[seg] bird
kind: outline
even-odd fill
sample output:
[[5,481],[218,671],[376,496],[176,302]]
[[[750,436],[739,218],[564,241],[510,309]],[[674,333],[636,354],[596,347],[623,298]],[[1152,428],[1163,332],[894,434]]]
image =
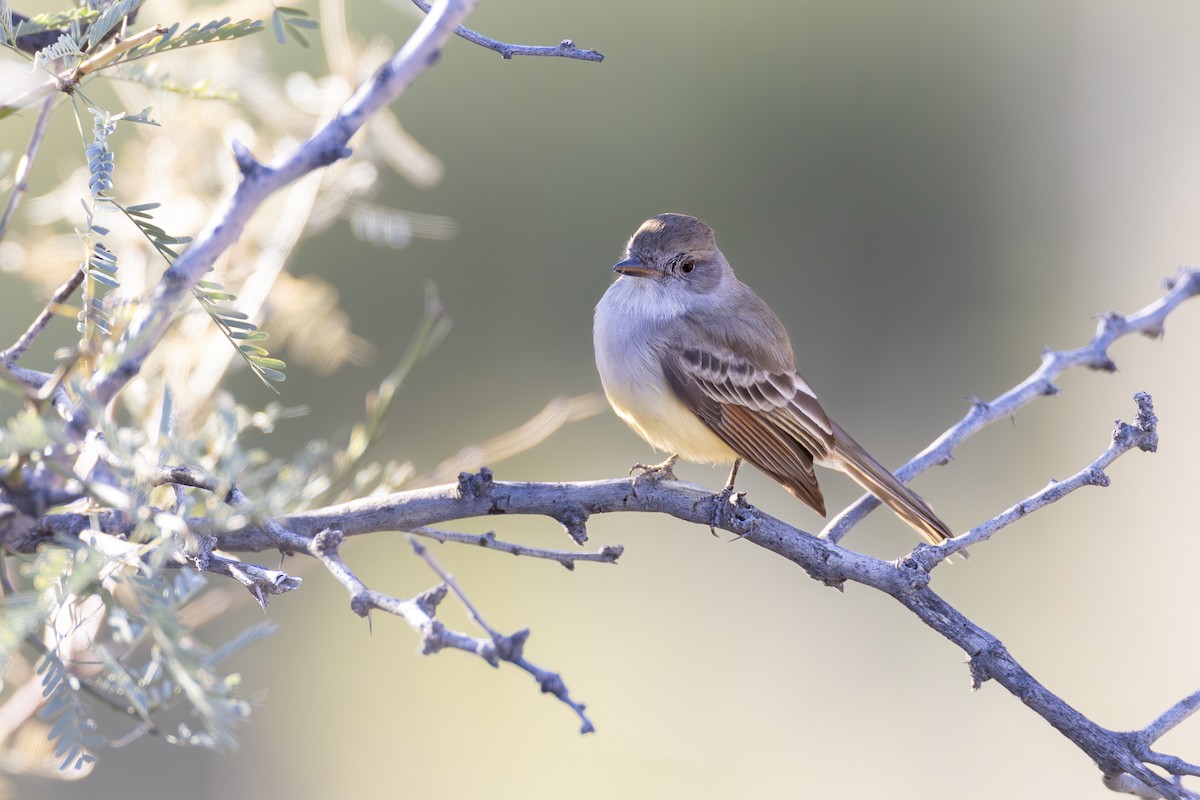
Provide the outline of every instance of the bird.
[[716,465],[733,464],[722,498],[727,502],[741,461],[749,462],[824,517],[827,509],[813,465],[842,471],[934,545],[954,536],[926,501],[902,483],[828,416],[810,385],[797,371],[792,343],[780,319],[750,287],[741,282],[717,245],[713,229],[694,216],[664,212],[642,223],[627,244],[623,259],[612,268],[617,275],[595,308],[593,332],[596,364],[607,399],[618,416],[649,444],[672,455],[661,465],[636,468],[664,470],[669,476],[676,460]]

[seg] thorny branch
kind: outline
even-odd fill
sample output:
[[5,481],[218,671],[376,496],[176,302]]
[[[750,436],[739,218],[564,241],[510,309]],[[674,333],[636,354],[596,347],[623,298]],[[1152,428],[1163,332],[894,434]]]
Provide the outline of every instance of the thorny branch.
[[408,533],[432,539],[441,542],[452,542],[475,545],[486,549],[520,555],[557,561],[569,570],[573,570],[576,561],[587,561],[614,564],[623,553],[624,549],[621,545],[607,545],[592,553],[537,548],[498,540],[492,531],[481,534],[469,534],[447,531],[423,526],[410,529]]
[[[1195,765],[1150,751],[1148,742],[1194,710],[1200,698],[1189,698],[1141,732],[1127,733],[1102,728],[1056,696],[1023,668],[994,635],[977,626],[930,589],[930,567],[946,555],[930,545],[921,544],[913,554],[890,563],[848,550],[791,526],[740,501],[721,510],[719,526],[794,562],[816,579],[837,588],[848,581],[870,586],[895,598],[934,630],[963,649],[969,655],[972,680],[977,686],[988,680],[996,680],[1093,758],[1106,776],[1128,775],[1168,798],[1186,798],[1188,794],[1151,771],[1147,764],[1157,765],[1177,775],[1194,775]],[[591,514],[622,511],[666,513],[688,522],[707,525],[712,515],[714,495],[691,484],[664,481],[642,486],[634,496],[629,480],[558,484],[496,482],[486,468],[477,475],[464,475],[458,484],[398,494],[285,517],[283,522],[299,536],[311,536],[337,521],[350,533],[411,528],[418,519],[426,522],[495,514],[537,514],[584,521]],[[1138,427],[1120,423],[1114,437],[1127,442],[1115,450],[1109,447],[1095,463],[1106,463],[1132,448],[1152,444],[1155,435],[1153,410],[1148,395],[1139,394]],[[247,530],[231,533],[230,546],[270,545]],[[1054,496],[1054,501],[1089,483],[1081,481]],[[1024,502],[1032,511],[1034,497]]]
[[[422,633],[426,653],[448,646],[473,652],[488,660],[508,660],[530,672],[553,691],[559,682],[546,683],[517,650],[512,658],[503,657],[509,640],[488,642],[445,631],[421,605],[421,598],[402,600],[367,589],[336,554],[344,531],[358,533],[411,529],[416,523],[495,514],[541,514],[582,527],[590,514],[622,511],[666,513],[686,521],[705,525],[712,517],[714,495],[692,485],[667,481],[642,486],[636,496],[626,479],[568,484],[508,483],[495,481],[487,469],[476,475],[463,474],[458,484],[366,499],[282,518],[273,524],[286,529],[289,541],[308,540],[310,550],[351,593],[353,610],[362,615],[374,607],[400,616]],[[1140,732],[1129,734],[1103,729],[1058,698],[1019,665],[997,638],[973,623],[929,589],[929,569],[945,555],[939,548],[921,544],[911,555],[890,563],[847,550],[782,522],[742,502],[722,508],[719,526],[794,562],[814,578],[834,587],[852,580],[889,594],[970,656],[971,675],[977,685],[994,678],[1084,750],[1113,781],[1124,772],[1168,798],[1188,796],[1146,768],[1147,762],[1179,774],[1193,774],[1195,766],[1148,749],[1151,742],[1196,709],[1200,698],[1188,698]],[[1106,463],[1136,446],[1153,444],[1154,414],[1148,396],[1139,393],[1138,427],[1120,423],[1114,437],[1129,443],[1116,451],[1109,447],[1096,462]],[[230,549],[264,549],[278,546],[276,534],[251,528],[218,536],[219,546]],[[523,645],[523,635],[514,633],[515,645]],[[1079,481],[1072,489],[1089,484]]]
[[574,710],[581,721],[581,734],[594,733],[594,727],[586,715],[584,705],[573,700],[559,675],[540,668],[528,661],[524,656],[523,649],[530,632],[527,628],[509,636],[502,636],[486,622],[454,578],[439,565],[424,545],[410,535],[409,540],[414,551],[442,579],[442,585],[449,587],[466,610],[473,621],[488,633],[495,648],[496,656],[525,670],[537,680],[542,692],[552,694]]
[[[415,539],[411,540],[416,551],[444,583],[411,599],[402,599],[370,589],[354,574],[340,557],[339,549],[345,538],[336,528],[327,528],[313,536],[308,552],[322,563],[330,574],[346,588],[351,598],[351,609],[360,616],[367,617],[373,608],[398,616],[422,635],[422,653],[431,654],[447,648],[461,650],[478,656],[495,668],[502,660],[512,664],[532,675],[544,693],[552,694],[574,711],[580,717],[582,734],[594,732],[594,726],[586,715],[584,704],[575,701],[559,675],[537,666],[524,657],[523,649],[530,632],[526,628],[506,637],[486,625],[460,588]],[[437,607],[451,589],[470,612],[471,616],[488,634],[488,638],[473,637],[450,630],[434,617]]]
[[[581,719],[581,734],[594,732],[594,726],[584,713],[585,705],[574,700],[560,675],[535,665],[524,657],[523,649],[530,632],[526,629],[505,637],[486,623],[452,576],[445,572],[417,539],[411,539],[413,549],[441,579],[444,585],[411,599],[401,599],[368,588],[345,563],[338,551],[345,537],[337,527],[325,528],[311,537],[301,537],[276,520],[255,522],[282,552],[301,552],[315,557],[350,593],[352,611],[365,618],[373,608],[401,617],[422,636],[422,653],[431,654],[450,647],[477,655],[494,667],[504,660],[531,674],[545,693],[550,693],[572,709]],[[239,562],[211,553],[212,546],[220,537],[201,537],[205,544],[200,554],[188,557],[196,568],[233,577],[247,587],[265,609],[268,594],[276,594],[298,588],[301,580],[277,571]],[[620,546],[605,547],[595,554],[579,554],[530,548],[497,541],[493,535],[475,536],[420,528],[412,532],[440,540],[472,543],[514,554],[554,559],[572,570],[576,560],[614,563],[623,550]],[[152,481],[157,485],[189,486],[212,492],[224,491],[225,503],[253,515],[250,501],[237,486],[222,487],[216,479],[194,468],[160,465]],[[490,641],[451,631],[434,618],[437,607],[448,589],[453,591],[478,625],[487,632]]]
[[1104,469],[1119,457],[1135,447],[1145,452],[1156,452],[1158,443],[1157,424],[1150,395],[1141,391],[1133,397],[1138,406],[1137,425],[1132,425],[1116,419],[1111,444],[1098,458],[1066,480],[1052,481],[1042,490],[966,533],[928,549],[936,552],[935,560],[923,562],[926,569],[930,569],[943,559],[966,548],[989,539],[1001,529],[1045,506],[1058,501],[1071,492],[1088,485],[1107,487],[1111,482]]
[[[1079,366],[1110,372],[1116,371],[1116,364],[1108,354],[1108,348],[1119,338],[1136,332],[1156,339],[1163,334],[1165,318],[1183,301],[1200,293],[1200,267],[1182,267],[1174,280],[1167,281],[1168,290],[1165,295],[1136,313],[1126,316],[1111,312],[1101,315],[1094,338],[1082,347],[1067,351],[1043,350],[1041,366],[1021,383],[989,402],[976,399],[967,414],[910,461],[894,472],[905,483],[933,466],[948,464],[955,448],[983,428],[995,421],[1010,417],[1019,409],[1040,396],[1053,396],[1060,391],[1053,381],[1066,370]],[[821,533],[822,537],[836,543],[856,524],[880,504],[872,495],[865,495],[832,519]]]

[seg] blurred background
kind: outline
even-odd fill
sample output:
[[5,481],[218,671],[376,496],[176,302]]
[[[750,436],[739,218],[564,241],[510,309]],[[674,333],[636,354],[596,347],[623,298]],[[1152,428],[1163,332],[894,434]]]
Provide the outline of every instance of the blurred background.
[[[377,455],[412,460],[419,470],[531,417],[553,396],[599,391],[591,350],[591,314],[627,238],[645,217],[670,209],[710,222],[738,274],[772,304],[790,330],[801,369],[832,415],[886,465],[899,465],[964,414],[970,397],[993,398],[1036,369],[1041,347],[1074,348],[1090,338],[1096,313],[1137,310],[1161,295],[1161,280],[1200,257],[1200,107],[1194,69],[1200,10],[1193,2],[769,2],[745,4],[484,0],[467,24],[502,41],[551,45],[566,37],[607,54],[604,64],[500,56],[457,39],[393,108],[408,130],[446,165],[444,180],[424,190],[392,176],[375,202],[457,220],[458,236],[390,251],[355,239],[343,222],[301,246],[287,269],[335,284],[354,331],[375,346],[374,358],[328,377],[295,367],[281,388],[286,405],[309,405],[309,416],[283,423],[264,445],[283,457],[315,437],[343,436],[418,324],[425,280],[436,282],[455,329],[405,386]],[[239,655],[235,665],[259,704],[233,755],[176,748],[148,737],[102,757],[91,779],[72,785],[15,777],[4,788],[11,796],[44,798],[463,797],[1110,797],[1086,756],[996,684],[972,693],[964,656],[886,597],[857,586],[831,592],[776,556],[658,516],[612,515],[592,519],[589,546],[625,544],[620,565],[560,566],[446,545],[434,551],[497,628],[532,627],[527,657],[560,673],[599,729],[582,738],[573,714],[512,667],[494,671],[459,652],[423,658],[405,624],[379,613],[370,627],[351,613],[342,586],[308,566],[303,590],[274,600],[266,614],[281,630]],[[1107,446],[1113,418],[1132,418],[1134,392],[1151,391],[1162,422],[1159,454],[1130,453],[1111,468],[1112,488],[1083,490],[973,550],[970,562],[938,569],[933,588],[993,634],[1043,683],[1103,727],[1139,728],[1200,684],[1195,585],[1200,552],[1192,503],[1200,438],[1200,302],[1177,311],[1162,342],[1126,338],[1113,348],[1118,374],[1067,373],[1060,393],[983,432],[915,485],[955,530],[965,530],[1091,461]],[[494,467],[498,480],[609,479],[656,455],[607,410]],[[435,583],[399,535],[379,534],[348,544],[343,554],[372,588],[407,596]],[[403,40],[418,20],[400,0],[351,4],[350,28]],[[823,523],[769,480],[747,469],[738,482],[753,504],[811,531]],[[551,521],[508,517],[451,526],[552,548],[571,545]],[[891,559],[914,545],[912,531],[890,515],[875,513],[845,543]],[[46,295],[0,273],[0,341],[13,341]],[[277,73],[323,72],[322,51],[267,46]],[[38,163],[56,179],[79,164],[78,141],[68,129]],[[1200,720],[1190,721],[1161,741],[1161,750],[1200,759]],[[215,642],[264,616],[249,602],[211,628]],[[263,406],[272,395],[244,371],[227,384],[246,405]],[[832,510],[858,497],[843,475],[820,475]],[[0,146],[22,153],[34,111],[0,130]],[[725,471],[682,464],[679,476],[717,489]],[[183,104],[156,115],[168,137],[196,108]],[[469,625],[447,602],[448,622]]]

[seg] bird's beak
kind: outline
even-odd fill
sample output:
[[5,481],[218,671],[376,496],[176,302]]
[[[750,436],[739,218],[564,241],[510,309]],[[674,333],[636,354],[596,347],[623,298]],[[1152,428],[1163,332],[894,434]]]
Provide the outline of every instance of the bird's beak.
[[623,275],[639,277],[649,277],[655,275],[658,271],[653,267],[646,264],[636,257],[632,256],[614,265],[613,271]]

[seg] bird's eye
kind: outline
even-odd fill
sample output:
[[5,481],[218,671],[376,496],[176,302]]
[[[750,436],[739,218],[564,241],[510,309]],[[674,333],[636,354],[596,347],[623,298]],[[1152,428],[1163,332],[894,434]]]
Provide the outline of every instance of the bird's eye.
[[679,270],[684,274],[689,274],[695,269],[695,261],[691,258],[684,258],[679,264]]

